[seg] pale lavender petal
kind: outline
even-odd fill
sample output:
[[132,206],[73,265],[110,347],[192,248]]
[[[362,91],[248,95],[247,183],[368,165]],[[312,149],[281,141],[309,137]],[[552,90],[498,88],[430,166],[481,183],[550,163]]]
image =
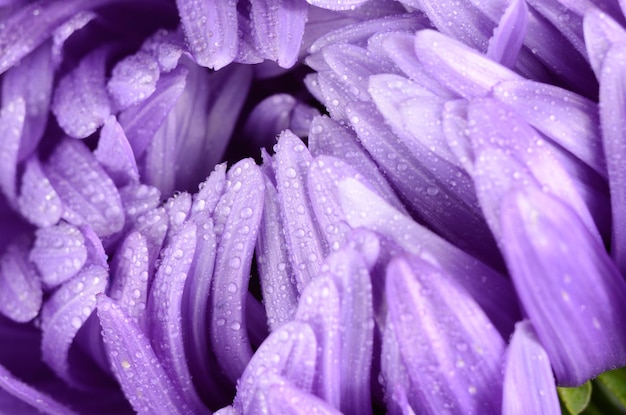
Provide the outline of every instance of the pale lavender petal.
[[188,413],[189,409],[184,403],[165,372],[164,368],[160,365],[149,341],[144,334],[119,306],[103,294],[99,294],[97,298],[97,312],[103,331],[103,338],[111,359],[113,372],[126,396],[137,413],[144,415],[156,414],[161,415],[181,415]]
[[186,192],[177,193],[168,199],[164,205],[168,217],[169,229],[168,238],[182,228],[189,217],[192,204],[192,198],[190,194]]
[[0,111],[0,137],[3,137],[0,141],[0,189],[10,203],[14,202],[16,198],[16,192],[18,155],[20,144],[26,113],[25,102],[22,97],[18,97],[13,101],[5,103]]
[[361,256],[357,251],[350,249],[345,249],[329,256],[325,264],[337,287],[340,298],[340,323],[341,349],[339,378],[340,382],[340,408],[341,412],[348,415],[353,414],[372,414],[370,387],[370,374],[372,362],[374,328],[372,286],[369,273]]
[[526,80],[524,81],[509,81],[498,84],[493,90],[493,97],[515,109],[525,120],[559,145],[567,150],[594,169],[599,175],[606,177],[606,162],[602,149],[599,124],[598,104],[568,90],[545,84]]
[[120,196],[124,208],[124,212],[126,217],[130,223],[135,223],[140,216],[156,208],[161,203],[160,196],[160,192],[156,188],[143,184],[133,183],[119,189]]
[[534,414],[541,415],[560,415],[561,411],[554,378],[548,356],[538,340],[531,323],[526,320],[516,324],[516,328],[507,349],[504,372],[503,400],[502,415],[511,415]]
[[175,385],[178,392],[194,414],[210,413],[197,394],[190,375],[183,342],[182,313],[182,304],[184,288],[194,256],[196,245],[196,226],[192,223],[186,223],[180,230],[169,238],[169,242],[162,251],[160,258],[160,263],[151,286],[148,301],[148,314],[151,318],[147,322],[151,337],[151,342],[155,353],[166,373]]
[[27,240],[15,242],[7,247],[0,259],[0,313],[17,322],[25,323],[36,317],[42,305],[42,290],[40,278],[34,265],[28,260],[29,244]]
[[510,70],[490,60],[485,56],[453,39],[447,37],[441,33],[430,30],[422,30],[416,34],[414,42],[416,53],[429,75],[437,79],[444,85],[461,96],[466,98],[486,95],[499,82],[509,80],[522,80],[523,78]]
[[142,46],[142,50],[147,52],[153,55],[157,62],[162,72],[169,72],[176,67],[185,50],[183,35],[180,30],[172,31],[158,30],[154,34],[147,39]]
[[35,225],[42,227],[51,226],[57,223],[61,218],[63,210],[62,202],[43,170],[40,161],[36,155],[26,161],[21,183],[20,195],[17,200],[17,205],[20,213],[28,220]]
[[313,393],[323,399],[335,408],[339,408],[341,396],[341,386],[340,381],[341,365],[336,364],[342,359],[341,316],[341,301],[338,289],[331,276],[325,273],[316,276],[306,287],[302,293],[296,313],[296,320],[308,323],[313,330],[319,346],[317,350],[317,367],[313,384]]
[[218,70],[232,62],[237,54],[239,40],[237,16],[237,2],[233,0],[222,1],[206,0],[176,0],[177,5],[181,19],[182,26],[186,36],[186,40],[191,52],[198,64],[213,69]]
[[256,389],[272,383],[272,378],[278,376],[289,381],[297,387],[305,391],[311,390],[316,369],[316,360],[318,345],[313,331],[309,325],[302,322],[289,322],[280,327],[267,338],[255,353],[238,383],[237,395],[233,406],[240,413],[246,413],[253,409],[253,395]]
[[147,242],[145,236],[137,232],[132,232],[126,237],[117,250],[111,264],[111,273],[112,281],[109,290],[109,295],[124,311],[126,315],[145,331],[146,327],[144,319],[148,295],[148,275],[149,262]]
[[327,116],[320,116],[313,119],[308,137],[308,146],[313,156],[327,155],[339,158],[350,165],[366,178],[369,184],[389,203],[400,211],[406,212],[404,206],[379,169],[365,149],[360,144],[356,136],[352,130],[341,125]]
[[116,117],[111,115],[106,119],[100,132],[100,136],[97,147],[93,153],[96,158],[117,186],[123,186],[131,182],[139,182],[139,175],[137,166],[133,151],[121,125],[117,121]]
[[58,194],[63,204],[63,218],[77,226],[88,223],[99,236],[106,236],[114,233],[122,229],[124,222],[124,215],[118,190],[110,178],[105,172],[83,142],[66,138],[59,143],[45,165],[44,171]]
[[256,248],[257,256],[257,264],[264,305],[268,316],[267,324],[272,332],[287,322],[293,319],[298,302],[298,292],[295,283],[292,279],[293,273],[289,259],[280,211],[278,194],[275,185],[264,174],[265,190],[265,198],[262,217],[260,225]]
[[549,357],[559,386],[578,386],[602,372],[626,364],[626,304],[622,301],[626,293],[626,283],[607,254],[604,247],[587,229],[577,214],[567,204],[537,188],[531,187],[522,192],[513,193],[505,199],[501,212],[503,239],[503,249],[519,299]]
[[259,0],[251,3],[250,16],[254,29],[253,34],[257,50],[263,58],[276,61],[282,68],[289,68],[296,64],[307,18],[308,7],[305,1],[279,0]]
[[487,56],[507,67],[514,67],[526,34],[528,7],[525,0],[513,0],[506,9],[494,31],[493,35],[489,40],[488,47],[486,53]]
[[585,45],[583,37],[583,20],[582,16],[563,4],[563,0],[528,0],[526,4],[554,26],[571,44],[574,49],[585,58]]
[[412,407],[418,413],[437,413],[446,412],[462,414],[466,413],[499,414],[502,387],[501,362],[505,345],[501,336],[491,324],[488,318],[469,294],[444,272],[419,259],[398,257],[391,262],[387,269],[386,292],[389,310],[387,325],[396,334],[401,364],[405,365],[410,381],[407,396]]
[[96,294],[104,291],[108,278],[108,272],[100,266],[92,266],[83,269],[77,276],[60,287],[47,301],[43,306],[41,315],[42,339],[42,358],[59,377],[72,385],[79,385],[72,373],[69,361],[69,355],[70,347],[77,333],[94,310],[96,306]]
[[[340,415],[346,412],[341,412],[330,405],[325,401],[312,394],[306,392],[301,389],[296,387],[286,381],[284,384],[273,385],[268,388],[265,393],[265,397],[270,414],[274,415],[306,415],[310,414],[323,415]],[[366,402],[367,406],[371,407],[370,403]]]
[[448,150],[457,158],[459,165],[471,176],[474,172],[475,157],[469,136],[469,131],[467,119],[467,111],[468,101],[464,99],[448,100],[444,105],[442,116],[442,128],[446,141]]
[[609,16],[594,8],[592,8],[585,14],[583,23],[584,35],[587,53],[589,60],[597,79],[601,79],[602,67],[610,48],[613,44],[626,42],[626,32],[623,27]]
[[162,246],[169,228],[168,223],[168,217],[164,208],[160,207],[151,210],[138,218],[137,223],[134,229],[142,234],[146,239],[148,249],[149,267],[148,265],[149,281],[155,273],[155,264],[159,256],[160,252]]
[[193,195],[193,201],[191,209],[191,218],[203,216],[212,216],[226,185],[226,162],[215,166],[214,170],[198,187],[198,192]]
[[370,0],[343,0],[339,1],[331,0],[305,0],[310,4],[324,9],[335,10],[353,10],[358,7],[368,2]]
[[490,318],[495,326],[505,335],[512,332],[513,326],[519,315],[515,293],[510,282],[501,275],[464,251],[454,246],[399,212],[362,184],[354,179],[347,179],[340,183],[340,200],[349,224],[354,227],[362,226],[379,233],[391,239],[406,251],[427,259],[435,258],[441,268],[454,278],[463,288],[469,292]]
[[152,55],[144,51],[140,51],[135,54],[127,57],[117,63],[113,69],[111,76],[107,83],[107,90],[119,110],[123,110],[144,100],[152,94],[156,89],[156,85],[160,76],[159,66],[156,58]]
[[626,44],[619,43],[610,48],[605,58],[600,77],[600,117],[602,136],[608,171],[611,200],[612,216],[611,253],[617,264],[618,268],[623,274],[626,270],[626,216],[624,210],[626,206],[626,173],[623,168],[623,161],[626,154],[626,143],[623,138],[626,131],[626,107],[623,101],[623,97],[626,90]]
[[98,14],[89,10],[81,10],[72,16],[53,30],[51,38],[52,46],[52,61],[55,67],[59,67],[63,61],[64,57],[64,50],[65,42],[74,34],[82,29],[98,17]]
[[241,375],[252,355],[245,316],[245,305],[253,251],[262,214],[264,191],[263,177],[259,169],[251,159],[244,159],[231,167],[227,176],[227,184],[224,194],[218,203],[214,216],[214,227],[218,242],[214,276],[212,287],[211,338],[214,352],[225,375],[234,383]]
[[118,121],[124,130],[129,141],[135,157],[140,158],[156,133],[165,121],[169,113],[174,106],[185,87],[188,70],[183,66],[179,66],[168,74],[163,74],[159,79],[156,86],[156,91],[147,99],[138,105],[129,107],[118,115]]
[[64,222],[62,222],[57,225],[45,228],[40,228],[35,232],[36,238],[32,249],[29,258],[37,267],[41,276],[42,282],[49,288],[53,288],[68,280],[79,272],[85,263],[87,258],[87,252],[83,235],[77,228]]
[[87,256],[86,265],[97,265],[109,270],[108,256],[104,248],[102,241],[89,225],[84,225],[79,228],[84,238],[85,247],[87,252]]
[[75,69],[67,74],[60,80],[53,97],[51,108],[60,126],[69,136],[77,138],[85,138],[94,133],[104,122],[111,113],[111,105],[105,83],[105,67],[110,49],[105,47],[92,52],[84,58]]
[[242,415],[231,405],[224,407],[215,412],[214,411],[214,415]]
[[52,65],[50,45],[45,43],[23,59],[20,64],[12,67],[3,77],[2,90],[2,102],[11,102],[21,96],[25,102],[25,121],[20,144],[19,159],[23,160],[32,154],[42,137],[48,120],[54,72]]
[[307,190],[306,177],[312,158],[308,150],[301,140],[288,130],[280,135],[275,150],[274,167],[280,203],[282,220],[291,264],[295,275],[298,291],[301,292],[313,276],[317,275],[326,249],[314,218],[314,214]]
[[[21,402],[28,404],[30,408],[36,408],[31,412],[18,412],[26,414],[37,414],[44,413],[52,415],[79,415],[68,407],[58,402],[48,395],[34,388],[30,385],[22,381],[16,377],[8,370],[4,366],[0,365],[0,390],[6,391],[7,393],[16,398]],[[27,409],[16,406],[11,408],[11,412],[17,409],[22,410]]]

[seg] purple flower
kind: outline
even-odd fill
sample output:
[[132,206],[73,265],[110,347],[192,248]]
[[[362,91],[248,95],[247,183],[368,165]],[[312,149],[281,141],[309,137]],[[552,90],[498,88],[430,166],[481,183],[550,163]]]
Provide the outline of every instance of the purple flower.
[[526,1],[328,0],[259,1],[161,0],[0,0],[0,340],[0,412],[67,414],[415,414],[561,413],[555,387],[576,387],[608,370],[626,365],[626,289],[624,91],[626,19],[617,2]]

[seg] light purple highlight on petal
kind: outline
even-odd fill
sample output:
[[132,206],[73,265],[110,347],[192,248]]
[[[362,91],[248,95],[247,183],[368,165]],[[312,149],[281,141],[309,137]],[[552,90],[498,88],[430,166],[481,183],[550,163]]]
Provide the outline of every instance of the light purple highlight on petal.
[[344,10],[353,10],[358,7],[368,2],[370,0],[342,0],[338,1],[334,0],[306,0],[309,4],[325,9],[333,10],[337,11]]
[[106,236],[114,233],[122,229],[124,222],[124,215],[119,194],[117,189],[112,181],[83,142],[66,138],[60,142],[47,162],[44,171],[58,194],[63,204],[63,218],[75,225],[89,224],[99,236]]
[[524,38],[526,34],[528,7],[525,0],[513,0],[508,6],[494,31],[493,35],[489,40],[486,55],[492,59],[507,67],[514,67],[520,50],[523,45]]
[[601,372],[626,364],[626,307],[623,301],[626,295],[626,283],[607,254],[603,245],[592,236],[576,213],[567,204],[537,188],[531,187],[524,191],[513,193],[505,199],[501,212],[503,239],[503,249],[520,302],[533,325],[540,341],[547,352],[559,386],[578,386]]
[[193,218],[207,215],[212,216],[226,185],[226,162],[215,166],[214,171],[198,186],[198,192],[193,195],[193,200],[191,210],[191,218]]
[[16,198],[17,169],[19,148],[26,114],[25,102],[22,97],[18,97],[13,101],[4,103],[0,112],[0,144],[0,189],[10,203],[14,202]]
[[35,232],[36,238],[32,249],[29,258],[37,267],[41,275],[42,281],[48,288],[53,288],[68,280],[79,272],[85,263],[87,258],[87,251],[82,233],[75,227],[62,221],[57,225],[45,228],[40,228]]
[[213,69],[218,70],[232,62],[237,54],[239,40],[237,16],[237,1],[233,0],[218,1],[210,0],[176,0],[177,5],[181,19],[182,26],[185,33],[188,46],[198,64]]
[[168,199],[164,206],[167,213],[169,224],[169,229],[168,238],[181,229],[189,217],[192,203],[192,199],[190,194],[186,192],[178,193]]
[[142,415],[159,414],[184,415],[190,409],[185,405],[181,397],[176,391],[171,381],[158,361],[149,341],[144,334],[119,306],[103,294],[99,294],[97,298],[97,312],[103,331],[103,338],[111,359],[112,369],[125,394],[135,411]]
[[113,69],[111,76],[107,83],[107,90],[110,95],[116,104],[119,110],[123,110],[144,100],[150,96],[156,89],[156,85],[160,76],[159,66],[155,57],[144,51],[140,51],[135,54],[127,57],[117,63]]
[[602,67],[605,59],[609,50],[613,44],[626,42],[626,32],[622,26],[615,21],[609,16],[594,8],[592,8],[585,14],[583,24],[584,35],[587,53],[589,60],[597,79],[601,79]]
[[211,339],[214,352],[225,376],[234,383],[242,374],[252,354],[245,316],[245,305],[253,251],[262,214],[264,191],[264,185],[261,171],[251,159],[244,159],[231,167],[227,177],[227,187],[217,206],[214,216],[214,227],[218,242],[214,276],[212,287],[212,304]]
[[79,385],[72,375],[68,358],[70,347],[77,333],[94,310],[96,306],[96,294],[104,291],[108,278],[108,272],[100,266],[92,266],[84,269],[74,278],[63,285],[51,296],[43,306],[41,315],[42,333],[42,358],[59,377],[72,385]]
[[151,286],[148,301],[148,314],[147,324],[150,333],[152,346],[156,355],[168,376],[176,386],[177,391],[189,406],[191,411],[195,414],[210,413],[199,397],[192,382],[183,343],[182,310],[183,291],[194,256],[196,245],[196,226],[192,223],[186,223],[180,230],[169,238],[169,242],[161,252],[160,263]]
[[64,49],[65,43],[71,36],[85,27],[99,16],[95,12],[88,10],[81,10],[63,23],[56,27],[52,32],[51,40],[52,44],[52,60],[54,67],[59,67],[63,61],[64,57]]
[[308,5],[303,1],[294,2],[290,0],[259,0],[251,3],[250,16],[254,29],[253,33],[256,49],[263,58],[276,61],[282,68],[291,68],[297,60],[304,31],[305,24],[307,20]]
[[120,196],[127,221],[133,224],[144,214],[156,208],[161,203],[160,192],[156,188],[143,184],[130,184],[119,189]]
[[27,240],[16,242],[8,246],[0,259],[0,313],[14,321],[24,323],[29,321],[36,317],[42,304],[42,290],[40,278],[34,265],[28,259],[29,245]]
[[156,30],[158,31],[147,39],[142,46],[142,50],[147,52],[153,55],[157,62],[162,72],[169,72],[176,67],[181,57],[185,51],[184,41],[182,32],[179,30],[172,32],[164,30]]
[[133,151],[123,129],[114,116],[109,116],[105,121],[100,133],[98,145],[93,154],[117,186],[123,186],[131,182],[139,182],[139,175],[137,166]]
[[312,158],[308,150],[301,140],[288,130],[280,135],[276,148],[276,154],[274,158],[274,167],[280,203],[283,226],[291,263],[294,272],[298,290],[300,293],[308,283],[318,273],[326,249],[314,218],[314,214],[307,190],[306,177]]
[[64,76],[59,82],[54,94],[51,108],[60,126],[69,136],[77,138],[85,138],[94,133],[104,122],[111,113],[111,106],[105,84],[105,71],[106,61],[110,52],[109,48],[101,48],[92,52],[84,58],[75,69]]
[[515,331],[507,349],[504,372],[503,400],[502,415],[511,415],[536,414],[541,415],[560,415],[561,411],[554,378],[548,356],[536,337],[532,324],[525,320],[516,324]]
[[148,265],[149,281],[155,273],[155,264],[159,256],[164,240],[169,228],[168,223],[168,217],[164,208],[160,207],[151,210],[138,218],[137,223],[134,229],[142,234],[146,239],[148,249],[149,267]]
[[501,408],[501,362],[505,345],[503,340],[479,306],[469,294],[444,272],[421,260],[400,257],[392,260],[387,269],[386,293],[389,310],[387,323],[396,334],[401,362],[405,365],[410,381],[407,396],[416,413],[439,413],[449,411],[453,413],[498,414]]
[[28,55],[17,65],[11,68],[3,77],[2,90],[2,102],[9,103],[21,96],[25,102],[25,119],[18,156],[19,160],[23,160],[32,154],[44,133],[49,114],[49,110],[52,93],[54,70],[52,66],[50,44],[44,44]]
[[[323,415],[340,415],[344,413],[334,408],[325,401],[312,394],[306,392],[286,382],[285,384],[268,386],[265,395],[270,415],[306,415],[310,414]],[[368,401],[367,406],[372,406]]]
[[51,226],[59,222],[63,212],[63,207],[62,202],[43,170],[40,161],[36,155],[27,160],[25,164],[24,173],[22,177],[20,194],[17,200],[17,205],[20,213],[28,220],[35,225],[41,227]]
[[626,44],[619,43],[611,47],[607,54],[602,68],[600,80],[600,123],[609,179],[612,215],[611,253],[623,275],[626,271],[626,211],[626,171],[624,171],[624,158],[626,154],[626,143],[623,138],[626,133],[626,106],[624,102],[624,94],[626,90]]
[[257,258],[257,264],[264,304],[268,319],[267,323],[270,330],[274,331],[279,327],[293,319],[298,303],[298,293],[295,282],[292,281],[293,273],[289,259],[280,211],[278,194],[275,185],[264,174],[265,194],[263,213],[260,225],[256,248]]

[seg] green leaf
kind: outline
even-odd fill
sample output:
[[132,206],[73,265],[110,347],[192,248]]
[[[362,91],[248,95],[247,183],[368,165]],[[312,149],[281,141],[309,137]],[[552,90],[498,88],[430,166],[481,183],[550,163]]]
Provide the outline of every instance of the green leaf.
[[580,387],[574,388],[557,388],[559,396],[563,405],[571,415],[578,415],[585,410],[590,401],[592,389],[591,382],[588,381]]
[[622,409],[626,408],[626,368],[621,368],[613,371],[605,372],[599,375],[595,381],[613,403]]

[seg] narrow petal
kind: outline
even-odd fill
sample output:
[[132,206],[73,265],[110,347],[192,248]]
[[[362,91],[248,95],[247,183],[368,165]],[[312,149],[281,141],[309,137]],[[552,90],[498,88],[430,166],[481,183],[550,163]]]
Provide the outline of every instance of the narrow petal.
[[232,0],[225,1],[202,0],[198,1],[184,0],[177,0],[176,2],[179,12],[183,29],[185,33],[187,42],[195,59],[198,64],[217,70],[231,63],[237,54],[239,40],[237,16],[237,2]]
[[224,194],[218,203],[214,217],[214,227],[218,242],[214,276],[212,285],[211,338],[214,352],[223,371],[230,381],[235,382],[241,375],[252,355],[252,350],[248,336],[245,315],[245,305],[252,258],[263,207],[264,185],[261,172],[251,159],[244,159],[231,167],[227,177],[227,185]]
[[296,62],[300,49],[304,28],[307,18],[308,6],[304,1],[298,2],[291,2],[287,0],[264,0],[252,2],[250,14],[254,29],[253,33],[257,49],[263,58],[276,61],[282,68],[291,68]]
[[388,237],[408,252],[427,258],[435,258],[441,268],[457,281],[475,300],[483,308],[494,324],[505,336],[512,332],[514,323],[518,318],[517,303],[512,285],[504,277],[460,249],[455,247],[393,208],[357,180],[347,179],[339,184],[341,203],[349,224],[354,227],[362,226]]
[[41,276],[42,282],[49,288],[53,288],[68,280],[79,272],[85,263],[87,258],[87,252],[83,235],[77,228],[64,222],[62,222],[57,225],[45,228],[40,228],[35,232],[36,237],[35,242],[30,254],[29,258],[37,267]]
[[226,185],[226,163],[216,165],[214,170],[199,186],[198,192],[193,195],[193,202],[191,210],[191,215],[192,219],[198,216],[203,216],[205,215],[212,216]]
[[613,44],[626,42],[626,32],[623,27],[608,15],[595,8],[591,8],[585,15],[583,25],[585,42],[590,63],[592,67],[597,79],[601,78],[603,64],[609,50]]
[[16,198],[17,169],[19,148],[26,114],[25,101],[21,96],[14,100],[3,105],[0,111],[0,136],[3,138],[0,142],[0,189],[10,203],[14,202]]
[[123,186],[131,182],[139,182],[139,173],[133,151],[123,129],[114,116],[109,116],[105,121],[101,130],[97,148],[93,153],[96,158],[117,186]]
[[42,227],[51,226],[57,223],[61,218],[63,211],[63,204],[42,168],[41,164],[37,156],[33,156],[26,161],[21,183],[20,195],[17,200],[17,205],[20,212],[26,219],[35,225]]
[[523,44],[525,34],[526,36],[528,7],[525,0],[513,0],[508,6],[494,31],[493,35],[489,40],[486,55],[496,61],[507,67],[514,67],[520,50]]
[[8,246],[5,252],[0,258],[0,312],[14,321],[22,323],[28,322],[37,316],[41,307],[43,294],[40,279],[36,269],[28,259],[29,245],[26,241],[18,241]]
[[109,48],[101,48],[92,52],[81,61],[77,68],[65,75],[60,81],[55,90],[51,108],[60,126],[69,136],[77,138],[85,138],[94,133],[104,122],[111,113],[111,106],[105,84],[105,70],[106,62],[109,52]]
[[576,213],[562,201],[536,188],[529,188],[525,191],[514,193],[504,201],[501,213],[503,237],[503,249],[520,301],[548,355],[559,385],[566,386],[577,386],[604,371],[626,364],[626,311],[623,300],[626,295],[626,284],[598,240],[592,236]]
[[[265,399],[267,400],[269,413],[279,415],[305,415],[309,414],[328,415],[340,415],[343,413],[332,407],[327,402],[288,383],[277,385],[270,386],[267,390]],[[367,406],[371,407],[371,403],[367,402]]]
[[127,57],[117,63],[113,69],[111,76],[107,83],[107,91],[115,101],[116,107],[121,110],[125,109],[142,101],[151,95],[156,89],[156,85],[160,75],[158,62],[154,56],[144,51],[140,51],[135,54]]
[[208,410],[201,401],[192,382],[183,343],[182,304],[184,288],[194,256],[196,245],[196,226],[192,223],[186,223],[180,230],[169,238],[169,242],[162,251],[160,258],[160,263],[150,289],[147,312],[150,318],[147,323],[151,337],[151,342],[155,353],[168,376],[176,386],[177,391],[188,405],[194,414],[208,413]]
[[100,237],[112,234],[122,229],[124,221],[124,216],[118,191],[112,181],[99,164],[83,142],[66,138],[58,145],[46,164],[44,171],[58,194],[63,204],[63,218],[75,225],[89,224]]
[[187,413],[189,409],[184,403],[166,374],[164,368],[160,365],[149,341],[144,334],[117,304],[103,294],[98,294],[97,299],[97,312],[103,331],[103,338],[111,359],[113,372],[126,396],[136,412],[142,415],[157,414],[181,415]]
[[54,70],[51,60],[51,49],[50,44],[44,44],[28,55],[17,65],[12,67],[3,77],[2,90],[2,102],[12,102],[20,96],[25,100],[25,120],[20,144],[19,159],[23,160],[32,154],[42,138],[48,120],[53,84]]
[[42,358],[59,377],[72,385],[78,385],[72,374],[69,362],[69,355],[70,347],[77,333],[94,310],[96,306],[96,294],[104,291],[108,278],[108,272],[100,266],[92,266],[82,270],[77,276],[60,287],[43,306],[41,316],[42,334]]
[[279,198],[275,185],[264,174],[265,190],[265,196],[262,219],[260,225],[256,248],[259,277],[263,296],[263,301],[268,317],[267,323],[271,331],[275,331],[279,327],[293,319],[298,302],[298,292],[295,282],[291,282],[293,273],[289,259],[282,220],[280,213]]
[[297,387],[305,391],[311,391],[316,368],[316,359],[318,344],[315,336],[310,326],[301,322],[290,322],[283,325],[269,336],[257,350],[238,383],[237,395],[233,406],[240,413],[248,413],[252,408],[254,390],[260,387],[274,375],[278,375],[290,381]]
[[313,276],[317,275],[323,259],[325,249],[322,238],[314,220],[314,213],[307,192],[306,177],[312,158],[308,150],[299,138],[287,130],[280,135],[276,149],[276,154],[274,159],[277,185],[280,201],[283,226],[291,263],[297,284],[298,291],[301,292]]
[[[521,77],[508,69],[490,60],[476,51],[438,32],[431,30],[422,30],[415,35],[415,52],[430,75],[461,96],[466,98],[486,95],[497,83],[507,80],[521,80]],[[465,16],[459,12],[458,16]]]
[[561,411],[554,378],[548,356],[536,337],[533,327],[529,321],[523,321],[516,324],[516,328],[507,350],[504,373],[503,403],[502,414],[507,415],[537,414],[542,415],[560,415]]
[[149,282],[155,273],[155,265],[158,258],[169,227],[168,224],[168,218],[164,208],[160,207],[151,210],[138,218],[137,223],[134,229],[142,234],[146,239],[148,250],[149,266],[148,264]]
[[411,405],[417,413],[439,413],[443,411],[461,414],[496,414],[500,412],[501,389],[502,385],[500,364],[504,351],[504,341],[480,308],[468,294],[444,273],[421,260],[393,259],[388,267],[386,289],[389,311],[387,323],[396,334],[401,360],[406,367],[410,380],[408,398]]
[[623,101],[623,95],[626,90],[626,45],[618,44],[610,48],[602,68],[600,83],[600,118],[604,150],[606,158],[611,196],[612,218],[611,253],[617,264],[618,268],[622,273],[626,272],[626,215],[624,209],[626,205],[626,173],[623,168],[623,160],[626,155],[626,143],[623,138],[626,131],[626,106]]

